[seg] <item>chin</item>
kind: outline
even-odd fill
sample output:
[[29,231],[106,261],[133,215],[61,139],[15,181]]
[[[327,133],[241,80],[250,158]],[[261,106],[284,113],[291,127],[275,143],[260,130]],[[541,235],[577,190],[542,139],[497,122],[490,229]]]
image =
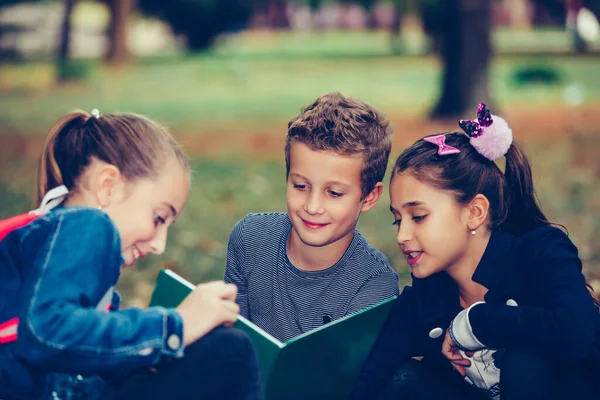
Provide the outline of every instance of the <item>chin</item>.
[[413,276],[414,277],[418,279],[423,279],[428,277],[433,274],[431,272],[418,267],[414,268],[411,268],[411,272]]

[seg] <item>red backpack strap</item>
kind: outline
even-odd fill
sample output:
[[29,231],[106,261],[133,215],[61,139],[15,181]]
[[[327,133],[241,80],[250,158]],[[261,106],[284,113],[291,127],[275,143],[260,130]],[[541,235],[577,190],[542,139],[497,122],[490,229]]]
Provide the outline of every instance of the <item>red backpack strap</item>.
[[0,221],[0,241],[5,237],[11,232],[28,224],[39,216],[35,214],[28,213],[26,214],[22,214],[6,219]]
[[17,339],[17,330],[19,319],[17,318],[13,318],[1,324],[0,325],[0,344],[12,342]]

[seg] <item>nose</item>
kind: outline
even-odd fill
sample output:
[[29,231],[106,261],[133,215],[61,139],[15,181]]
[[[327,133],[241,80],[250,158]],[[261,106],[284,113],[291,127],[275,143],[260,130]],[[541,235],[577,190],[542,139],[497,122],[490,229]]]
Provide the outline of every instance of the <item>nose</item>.
[[401,222],[398,228],[397,237],[397,242],[400,246],[406,243],[411,240],[413,236],[412,229],[409,223],[403,223]]
[[318,192],[314,191],[310,191],[312,192],[307,196],[304,208],[307,213],[312,215],[321,214],[324,212],[323,206],[322,205],[322,201],[321,197]]
[[150,252],[157,255],[164,253],[166,247],[167,237],[167,229],[165,226],[161,226],[157,231],[155,235],[149,243],[150,247]]

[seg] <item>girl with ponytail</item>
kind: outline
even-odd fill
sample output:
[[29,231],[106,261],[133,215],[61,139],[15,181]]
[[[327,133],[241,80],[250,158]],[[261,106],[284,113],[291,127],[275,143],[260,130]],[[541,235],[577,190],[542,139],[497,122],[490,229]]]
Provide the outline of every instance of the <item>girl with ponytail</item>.
[[[491,114],[484,104],[479,104],[478,119],[458,122],[465,133],[447,133],[426,137],[416,142],[399,156],[393,169],[389,192],[397,241],[411,268],[413,285],[404,289],[364,368],[352,398],[437,399],[531,399],[596,398],[595,380],[600,373],[600,314],[593,297],[587,288],[577,250],[566,234],[551,224],[540,208],[535,194],[530,164],[520,146],[513,142],[512,131],[504,119]],[[495,162],[505,160],[504,172]]]
[[64,115],[50,130],[39,166],[37,197],[39,209],[0,222],[0,399],[166,399],[263,399],[263,391],[255,353],[248,337],[232,326],[240,309],[235,303],[237,287],[221,282],[200,284],[177,308],[119,309],[119,297],[114,289],[123,269],[148,254],[161,254],[165,250],[168,228],[180,214],[187,200],[190,182],[190,171],[187,160],[178,144],[166,130],[145,117],[132,114],[101,114],[95,109],[91,115],[80,110]]

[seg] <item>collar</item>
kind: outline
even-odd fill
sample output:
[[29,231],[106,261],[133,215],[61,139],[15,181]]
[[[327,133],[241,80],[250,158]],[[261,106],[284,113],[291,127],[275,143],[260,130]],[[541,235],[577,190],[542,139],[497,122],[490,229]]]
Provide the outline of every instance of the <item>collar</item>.
[[[486,302],[494,301],[505,301],[513,296],[515,288],[513,284],[512,271],[516,270],[512,252],[514,238],[509,234],[495,230],[491,236],[485,251],[473,275],[472,279],[486,287],[488,291],[484,298]],[[455,316],[461,309],[459,301],[457,285],[447,273],[443,272],[421,279],[413,278],[413,286],[418,293],[417,297],[419,318],[427,324],[449,323],[448,316]]]
[[514,237],[505,232],[498,231],[494,231],[491,235],[489,242],[483,255],[472,277],[473,281],[477,282],[488,288],[488,293],[485,297],[485,301],[489,301],[488,294],[492,297],[497,297],[508,293],[511,289],[510,282],[515,282],[511,277],[515,264],[513,248]]

